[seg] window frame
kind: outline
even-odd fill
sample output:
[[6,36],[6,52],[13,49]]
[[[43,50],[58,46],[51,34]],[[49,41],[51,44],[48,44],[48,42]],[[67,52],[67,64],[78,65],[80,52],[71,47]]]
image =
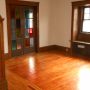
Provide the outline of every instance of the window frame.
[[83,21],[86,20],[90,20],[90,19],[84,19],[84,9],[86,8],[90,8],[90,6],[84,6],[80,9],[81,13],[81,15],[79,12],[80,16],[79,18],[81,18],[80,24],[81,28],[80,29],[80,33],[85,34],[90,34],[90,32],[84,32],[83,29]]

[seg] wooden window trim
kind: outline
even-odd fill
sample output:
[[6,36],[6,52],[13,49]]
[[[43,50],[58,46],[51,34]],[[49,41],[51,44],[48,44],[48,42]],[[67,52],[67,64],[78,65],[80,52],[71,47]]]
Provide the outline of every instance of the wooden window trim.
[[86,35],[90,34],[90,32],[84,32],[82,31],[83,23],[84,20],[90,20],[90,19],[84,19],[84,8],[88,8],[89,7],[90,9],[90,6],[86,6],[82,7],[83,9],[83,11],[81,11],[82,13],[81,17],[82,19],[80,23],[81,23],[80,33],[82,34],[86,34]]
[[[76,40],[77,41],[78,40],[79,41],[78,37],[79,37],[79,34],[82,39],[85,39],[83,41],[85,40],[85,42],[89,42],[90,43],[90,34],[89,33],[83,33],[83,32],[81,32],[82,29],[81,27],[81,25],[80,25],[77,28],[78,31],[77,31],[78,34],[76,35],[76,37],[74,36],[75,34],[74,34],[73,27],[75,26],[73,24],[75,23],[73,22],[74,21],[74,10],[75,10],[75,8],[79,8],[79,7],[87,7],[90,6],[90,0],[84,0],[84,1],[74,1],[74,2],[72,2],[72,17],[71,17],[71,21],[72,23],[71,23],[71,53],[73,51],[73,43]],[[82,21],[77,21],[77,25],[78,25],[78,22],[80,22],[80,24],[83,24],[81,23]],[[78,15],[79,15],[79,14]],[[79,16],[78,16],[79,17]]]

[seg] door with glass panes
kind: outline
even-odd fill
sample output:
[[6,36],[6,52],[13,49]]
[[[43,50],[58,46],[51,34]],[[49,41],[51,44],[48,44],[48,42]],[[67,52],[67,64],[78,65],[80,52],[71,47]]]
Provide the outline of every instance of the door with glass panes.
[[9,6],[11,7],[10,10],[11,20],[10,18],[11,22],[11,41],[12,45],[11,43],[12,56],[15,56],[20,55],[25,53],[29,53],[30,52],[35,51],[35,22],[34,24],[35,20],[34,18],[35,16],[35,11],[34,7],[20,6]]

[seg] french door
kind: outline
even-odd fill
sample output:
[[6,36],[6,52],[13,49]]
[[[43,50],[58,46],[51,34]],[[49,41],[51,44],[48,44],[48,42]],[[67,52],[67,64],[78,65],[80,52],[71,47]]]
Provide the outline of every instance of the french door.
[[26,53],[32,52],[35,51],[35,46],[36,44],[35,45],[36,35],[36,20],[35,22],[36,18],[35,18],[36,16],[34,15],[38,15],[34,13],[36,13],[36,9],[34,7],[22,6],[10,6],[10,22],[11,30],[10,28],[11,32],[11,44],[12,56],[15,56],[20,55]]

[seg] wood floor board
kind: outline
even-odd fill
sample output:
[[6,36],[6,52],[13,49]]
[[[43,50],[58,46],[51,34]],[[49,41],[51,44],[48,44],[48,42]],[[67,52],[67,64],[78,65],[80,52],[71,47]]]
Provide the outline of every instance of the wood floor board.
[[7,73],[8,87],[9,90],[41,90],[41,89],[27,80],[21,77],[14,73],[9,70],[7,70],[6,73]]
[[[20,57],[16,57],[11,59],[7,61],[6,60],[6,64],[7,78],[9,86],[9,90],[13,90],[17,87],[18,89],[15,90],[17,90],[20,88],[23,88],[20,90],[30,90],[30,87],[34,87],[35,89],[36,90],[40,90],[38,89],[45,90],[90,90],[90,85],[87,84],[90,83],[90,63],[89,58],[85,58],[77,57],[70,56],[64,53],[64,54],[60,52],[56,51],[50,51],[48,52],[44,52],[29,54],[24,55]],[[16,87],[15,85],[15,83],[17,83]],[[14,89],[11,89],[11,87],[14,88]],[[88,80],[88,82],[85,81]],[[20,81],[20,86],[19,84]],[[29,85],[31,86],[28,86]]]

